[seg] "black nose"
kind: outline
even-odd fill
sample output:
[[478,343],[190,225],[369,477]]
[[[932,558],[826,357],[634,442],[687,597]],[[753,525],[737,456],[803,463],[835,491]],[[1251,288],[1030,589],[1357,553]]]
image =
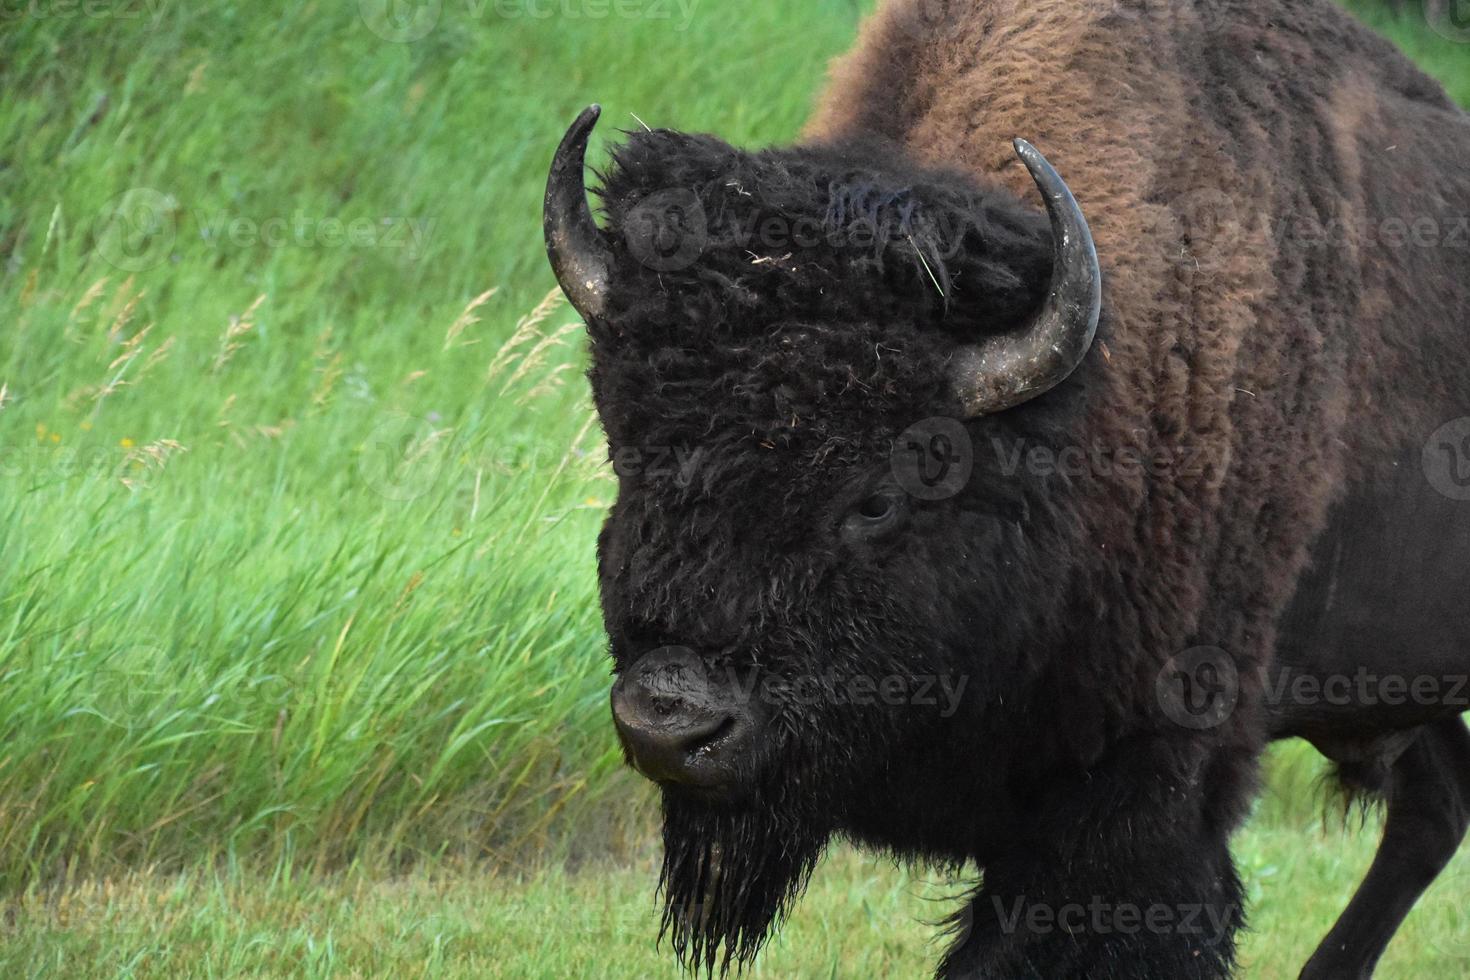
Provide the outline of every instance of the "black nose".
[[726,685],[712,681],[701,660],[687,648],[670,647],[650,652],[619,677],[611,692],[612,709],[617,730],[634,766],[656,782],[712,789],[727,785],[736,775],[741,760],[749,751],[755,726],[750,710]]

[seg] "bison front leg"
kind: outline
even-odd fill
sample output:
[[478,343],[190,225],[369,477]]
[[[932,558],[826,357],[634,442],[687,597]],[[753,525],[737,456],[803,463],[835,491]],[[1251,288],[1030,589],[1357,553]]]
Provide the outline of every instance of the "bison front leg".
[[1052,798],[1033,834],[1023,835],[984,865],[984,883],[960,918],[959,937],[938,972],[945,980],[1218,980],[1232,976],[1235,934],[1243,922],[1243,893],[1227,845],[1237,807],[1232,801],[1222,806],[1219,784],[1206,775],[1213,767],[1199,767],[1196,778],[1154,770],[1146,779],[1136,765],[1124,765],[1112,772],[1095,769],[1069,785],[1065,798]]
[[1211,980],[1231,976],[1235,933],[1243,921],[1241,889],[1222,840],[1209,853],[1178,853],[1168,862],[1132,865],[1087,885],[1054,879],[1047,869],[998,876],[988,868],[985,883],[964,913],[960,938],[938,972],[946,980]]

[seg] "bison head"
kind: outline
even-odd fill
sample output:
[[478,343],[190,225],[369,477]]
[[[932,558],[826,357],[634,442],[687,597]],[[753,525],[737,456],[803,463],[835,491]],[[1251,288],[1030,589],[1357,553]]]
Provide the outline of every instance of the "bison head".
[[746,153],[713,138],[663,131],[629,133],[602,181],[605,228],[593,221],[582,176],[596,106],[574,123],[554,160],[544,212],[549,255],[562,287],[590,328],[592,384],[620,493],[598,542],[602,601],[617,679],[612,691],[613,718],[630,762],[664,789],[664,927],[682,959],[706,968],[749,960],[803,884],[829,837],[839,833],[904,853],[960,862],[1006,831],[1015,773],[1002,745],[1040,676],[1038,651],[1057,638],[1064,593],[1048,561],[1077,530],[1023,474],[1004,473],[1005,454],[974,449],[1052,441],[1078,410],[1083,384],[1053,389],[1083,361],[1098,324],[1101,279],[1086,223],[1062,180],[1029,144],[1016,147],[1045,197],[1047,215],[963,175],[916,166],[890,145],[859,143]]

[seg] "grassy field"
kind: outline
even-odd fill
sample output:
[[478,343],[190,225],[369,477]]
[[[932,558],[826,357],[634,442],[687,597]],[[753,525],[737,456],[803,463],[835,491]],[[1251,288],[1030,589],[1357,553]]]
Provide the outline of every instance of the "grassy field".
[[[785,140],[797,131],[829,57],[849,45],[865,2],[645,2],[543,18],[521,3],[443,3],[434,22],[392,18],[386,0],[260,8],[214,0],[122,0],[0,8],[0,482],[0,976],[663,975],[668,967],[651,949],[650,791],[621,770],[605,714],[606,675],[592,573],[592,540],[611,491],[580,373],[579,334],[554,293],[539,241],[539,200],[550,149],[577,108],[599,99],[613,124],[710,128],[742,144]],[[930,927],[957,888],[844,854],[830,864],[760,975],[913,975],[936,954]],[[1328,924],[1360,871],[1373,835],[1325,832],[1305,804],[1268,801],[1240,846],[1256,901],[1250,975],[1284,977]],[[1455,908],[1470,908],[1470,882],[1448,880],[1395,947],[1384,976],[1470,975],[1470,941]],[[1470,47],[1365,2],[1355,6],[1470,104]],[[1306,796],[1311,766],[1299,753],[1283,756],[1282,801]]]
[[[555,866],[524,873],[440,864],[392,877],[357,868],[331,876],[296,878],[214,870],[165,875],[145,871],[9,900],[0,971],[9,977],[430,977],[455,979],[547,977],[677,978],[679,973],[653,943],[658,921],[650,889],[657,867],[646,859],[570,872]],[[752,971],[755,976],[775,978],[919,977],[929,974],[944,945],[938,922],[952,911],[963,883],[895,867],[842,849],[821,866],[802,905]],[[1340,910],[1348,886],[1367,865],[1375,838],[1371,830],[1345,835],[1313,818],[1283,823],[1261,820],[1239,841],[1238,857],[1249,882],[1255,928],[1243,937],[1242,976],[1267,980],[1292,979]],[[1382,980],[1470,977],[1470,880],[1450,874],[1424,898],[1383,960],[1377,975]]]

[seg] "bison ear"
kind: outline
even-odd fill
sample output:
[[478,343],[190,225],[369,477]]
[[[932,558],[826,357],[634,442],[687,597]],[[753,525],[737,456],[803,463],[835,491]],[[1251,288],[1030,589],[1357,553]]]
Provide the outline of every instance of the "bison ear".
[[1009,330],[1031,318],[1044,302],[1052,267],[1052,239],[1046,215],[1008,198],[1001,203],[989,198],[963,220],[963,235],[943,241],[937,254],[923,255],[919,262],[924,277],[914,285],[935,301],[937,321],[942,328],[963,341]]

